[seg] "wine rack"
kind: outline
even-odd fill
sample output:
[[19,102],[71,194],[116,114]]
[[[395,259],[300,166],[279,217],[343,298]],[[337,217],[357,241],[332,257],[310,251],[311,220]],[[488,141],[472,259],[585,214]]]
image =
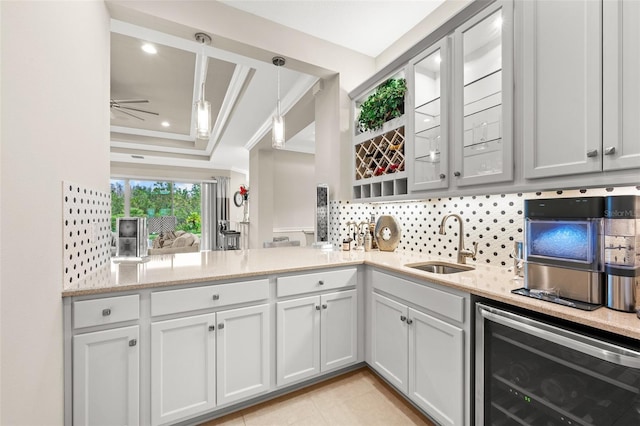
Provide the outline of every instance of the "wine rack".
[[356,135],[354,139],[354,172],[353,199],[374,199],[388,198],[407,194],[407,177],[405,169],[405,115],[387,122],[380,130],[373,132],[367,132]]

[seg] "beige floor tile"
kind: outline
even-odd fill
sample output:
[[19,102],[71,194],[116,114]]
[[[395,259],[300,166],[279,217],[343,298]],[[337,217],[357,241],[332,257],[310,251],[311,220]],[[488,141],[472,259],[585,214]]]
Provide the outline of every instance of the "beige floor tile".
[[399,395],[386,383],[367,368],[358,370],[291,393],[204,424],[203,426],[285,426],[327,426],[331,425],[348,426],[376,426],[401,426],[405,425],[434,426],[417,410]]
[[415,424],[410,417],[387,400],[387,398],[374,390],[348,400],[322,412],[323,417],[331,425],[410,425]]
[[202,424],[201,426],[244,426],[245,424],[242,411],[241,412],[233,413],[219,418]]
[[320,413],[311,400],[305,393],[291,398],[279,399],[275,402],[262,407],[258,406],[257,409],[248,409],[244,416],[245,426],[291,425],[296,424],[304,420],[320,416]]
[[374,384],[367,378],[368,374],[362,370],[356,373],[352,374],[342,380],[338,380],[334,382],[310,391],[308,395],[320,411],[329,408],[353,398],[375,390]]

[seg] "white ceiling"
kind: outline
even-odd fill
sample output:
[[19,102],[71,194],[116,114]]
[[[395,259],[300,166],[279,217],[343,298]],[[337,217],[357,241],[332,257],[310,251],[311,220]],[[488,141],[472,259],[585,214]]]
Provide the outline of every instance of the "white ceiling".
[[[372,57],[376,57],[439,6],[445,0],[218,0],[223,3],[269,20],[364,54]],[[379,31],[370,31],[375,27]]]
[[[272,64],[218,49],[214,40],[210,46],[203,46],[193,39],[189,40],[116,20],[112,24],[111,99],[149,99],[148,103],[132,104],[128,106],[158,113],[158,116],[128,110],[144,119],[140,120],[112,109],[111,132],[111,160],[116,163],[145,164],[228,170],[248,172],[249,148],[270,133],[270,123],[277,100],[276,78],[278,69]],[[231,0],[223,3],[283,25],[371,56],[376,56],[441,4],[444,0],[387,1],[365,0],[356,1],[316,0],[283,1],[277,0],[251,1]],[[205,98],[212,103],[214,129],[209,140],[196,140],[194,130],[193,103],[198,99],[201,85],[201,63],[206,56],[208,60]],[[280,68],[282,108],[285,112],[303,97],[317,81],[316,77],[291,70],[286,65]],[[314,127],[312,122],[295,135],[287,134],[288,149],[301,152],[314,152]],[[150,55],[140,49],[148,41],[157,48],[158,54]],[[381,31],[367,31],[361,26],[381,28]],[[171,127],[162,127],[162,121],[168,121]]]

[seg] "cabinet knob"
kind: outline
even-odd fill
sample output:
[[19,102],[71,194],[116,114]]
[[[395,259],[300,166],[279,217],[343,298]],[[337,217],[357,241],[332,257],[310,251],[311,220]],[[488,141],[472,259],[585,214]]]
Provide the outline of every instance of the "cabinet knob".
[[596,157],[598,154],[598,150],[596,149],[592,149],[594,150],[588,150],[586,154],[587,157],[589,158]]
[[327,307],[327,304],[322,304],[322,308],[325,309],[327,309],[328,305]]
[[111,313],[111,309],[109,308],[107,308],[102,310],[102,316],[109,316]]
[[218,330],[224,329],[225,325],[224,327],[224,323],[220,323],[219,325],[218,323]]
[[441,179],[445,179],[446,175],[442,173],[439,175],[440,180]]
[[324,285],[324,281],[323,280],[319,280],[318,283],[320,285]]
[[613,155],[615,153],[616,149],[616,148],[612,146],[613,147],[609,147],[605,148],[604,153],[606,155]]
[[208,328],[209,331],[215,331],[215,325],[210,325]]
[[220,298],[219,294],[214,294],[212,298],[215,301],[219,300]]
[[132,347],[137,345],[137,339],[131,339],[129,342],[129,346]]
[[407,320],[406,316],[402,315],[401,317],[400,315],[400,320],[403,322]]
[[455,177],[460,177],[461,175],[462,174],[458,171],[455,171],[454,174]]
[[316,310],[320,310],[320,306],[318,305],[316,305],[315,308]]
[[406,321],[408,325],[410,325],[414,322],[413,321],[412,319],[407,319],[407,321]]

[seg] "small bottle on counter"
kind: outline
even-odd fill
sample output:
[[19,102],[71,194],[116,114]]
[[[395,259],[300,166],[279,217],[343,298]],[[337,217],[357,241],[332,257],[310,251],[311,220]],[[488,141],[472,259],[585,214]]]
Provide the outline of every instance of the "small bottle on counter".
[[350,251],[350,239],[344,239],[342,245],[342,250],[345,251]]
[[372,250],[372,237],[370,233],[371,232],[367,232],[364,237],[364,249],[367,253],[368,252]]

